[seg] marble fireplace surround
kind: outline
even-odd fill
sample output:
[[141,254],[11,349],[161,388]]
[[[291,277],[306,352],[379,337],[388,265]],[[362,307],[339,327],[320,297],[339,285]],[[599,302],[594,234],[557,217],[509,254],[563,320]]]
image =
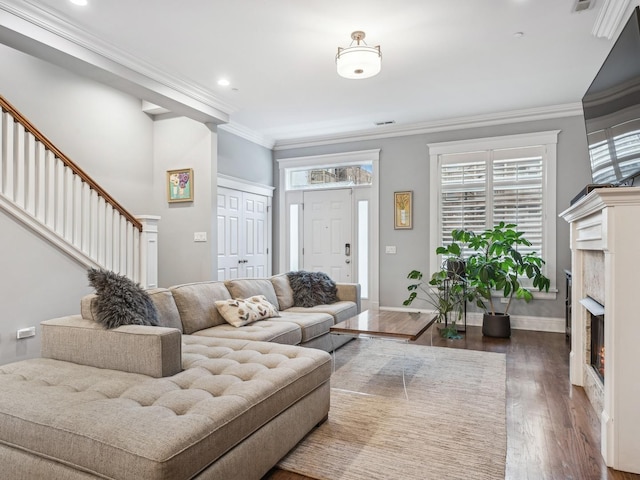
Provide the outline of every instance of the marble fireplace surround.
[[[640,188],[630,187],[596,189],[559,215],[570,223],[572,259],[572,330],[570,364],[570,379],[572,384],[583,387],[601,419],[601,453],[607,465],[618,470],[640,473],[640,412],[640,376],[638,372],[640,364],[640,320],[637,315],[640,296]],[[605,307],[605,379],[604,385],[589,364],[590,334],[590,314],[579,302],[588,295]]]

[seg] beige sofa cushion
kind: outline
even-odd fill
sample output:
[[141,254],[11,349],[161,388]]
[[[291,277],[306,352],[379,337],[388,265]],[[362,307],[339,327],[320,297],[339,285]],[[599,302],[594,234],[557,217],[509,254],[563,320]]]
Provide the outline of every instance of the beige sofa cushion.
[[[48,359],[34,359],[0,366],[0,389],[2,396],[0,407],[0,442],[41,457],[57,459],[61,463],[104,478],[159,480],[194,478],[213,462],[298,401],[327,383],[331,374],[331,356],[325,352],[280,344],[184,336],[184,371],[168,379],[153,379],[147,376],[95,368]],[[329,398],[327,389],[326,408]]]
[[279,316],[277,308],[274,305],[267,301],[265,295],[258,295],[243,299],[236,298],[225,300],[219,300],[215,302],[217,309],[224,319],[231,325],[235,327],[239,327],[264,319]]
[[155,306],[158,314],[158,321],[160,326],[171,328],[175,328],[182,332],[183,330],[182,322],[172,293],[169,289],[164,288],[148,289],[147,292]]
[[283,273],[284,274],[273,275],[270,279],[274,288],[278,301],[280,310],[284,310],[294,306],[294,301],[293,292],[290,286],[287,274]]
[[285,312],[292,313],[325,313],[333,316],[335,323],[338,323],[354,316],[358,314],[357,304],[350,301],[339,301],[335,303],[326,305],[319,305],[312,307],[292,307],[281,313],[283,317]]
[[303,314],[290,311],[281,312],[279,319],[272,319],[275,321],[280,321],[294,323],[300,327],[302,336],[301,343],[305,343],[315,338],[323,335],[329,332],[330,327],[334,325],[334,319],[332,315],[325,313],[311,313],[307,312]]
[[224,300],[232,298],[223,282],[197,282],[170,287],[172,293],[180,316],[185,334],[191,334],[200,330],[218,325],[225,324],[225,321],[218,311],[215,304],[216,300]]
[[161,377],[173,375],[181,371],[182,367],[181,350],[182,340],[180,332],[176,329],[152,326],[126,325],[108,331],[95,321],[84,319],[79,315],[75,315],[41,322],[42,334],[42,357],[66,361],[101,368],[148,375],[154,377]]
[[249,279],[240,279],[228,280],[224,282],[232,298],[248,298],[257,295],[263,295],[266,297],[267,301],[276,306],[280,309],[278,299],[272,283],[270,279],[260,278],[253,278]]
[[237,328],[227,323],[195,332],[191,335],[195,336],[238,339],[256,341],[276,342],[281,344],[296,345],[300,344],[302,340],[302,331],[300,327],[297,323],[282,321],[275,318],[273,319],[263,320]]

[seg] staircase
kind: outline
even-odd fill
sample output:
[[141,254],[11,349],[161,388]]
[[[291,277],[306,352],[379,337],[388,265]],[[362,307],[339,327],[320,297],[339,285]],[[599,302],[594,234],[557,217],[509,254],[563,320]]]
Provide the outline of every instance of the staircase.
[[59,150],[4,98],[0,96],[2,112],[0,119],[0,208],[85,266],[110,270],[126,276],[146,288],[157,288],[157,224],[159,216],[140,216],[136,218],[128,212],[84,172]]

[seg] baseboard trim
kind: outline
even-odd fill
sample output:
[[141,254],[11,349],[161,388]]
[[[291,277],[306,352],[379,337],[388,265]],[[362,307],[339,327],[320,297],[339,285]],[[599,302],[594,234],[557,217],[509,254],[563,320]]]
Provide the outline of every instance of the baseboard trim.
[[[516,315],[511,315],[511,325],[512,329],[537,331],[556,333],[565,333],[565,319],[562,317],[540,317]],[[467,325],[474,326],[482,326],[483,313],[473,312],[467,313]],[[422,309],[395,307],[382,307],[381,305],[380,310],[395,311],[417,312],[424,313],[433,313],[433,309]]]

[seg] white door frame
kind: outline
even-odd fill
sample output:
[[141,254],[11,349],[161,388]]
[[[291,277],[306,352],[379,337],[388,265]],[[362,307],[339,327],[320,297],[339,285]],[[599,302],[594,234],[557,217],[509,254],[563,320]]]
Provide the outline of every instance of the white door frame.
[[[267,228],[268,232],[267,235],[268,243],[267,247],[268,251],[267,268],[268,268],[267,277],[272,274],[271,269],[273,261],[273,251],[272,247],[273,239],[273,232],[272,221],[273,217],[272,204],[272,198],[275,187],[251,182],[238,178],[222,174],[217,174],[217,186],[221,187],[259,195],[266,196],[268,203]],[[215,243],[213,250],[214,256],[217,258],[218,245],[217,244],[217,234],[214,239]],[[217,275],[217,259],[216,264],[215,274]],[[212,221],[214,225],[216,224],[215,217]],[[217,206],[217,197],[214,204]],[[216,206],[215,213],[217,216],[217,208]]]
[[379,309],[379,161],[380,149],[368,150],[290,158],[277,159],[279,166],[279,186],[278,205],[279,233],[277,273],[286,272],[288,254],[287,241],[288,235],[286,221],[287,217],[286,206],[286,169],[304,167],[304,168],[354,164],[371,162],[373,169],[369,215],[369,305],[371,309]]

